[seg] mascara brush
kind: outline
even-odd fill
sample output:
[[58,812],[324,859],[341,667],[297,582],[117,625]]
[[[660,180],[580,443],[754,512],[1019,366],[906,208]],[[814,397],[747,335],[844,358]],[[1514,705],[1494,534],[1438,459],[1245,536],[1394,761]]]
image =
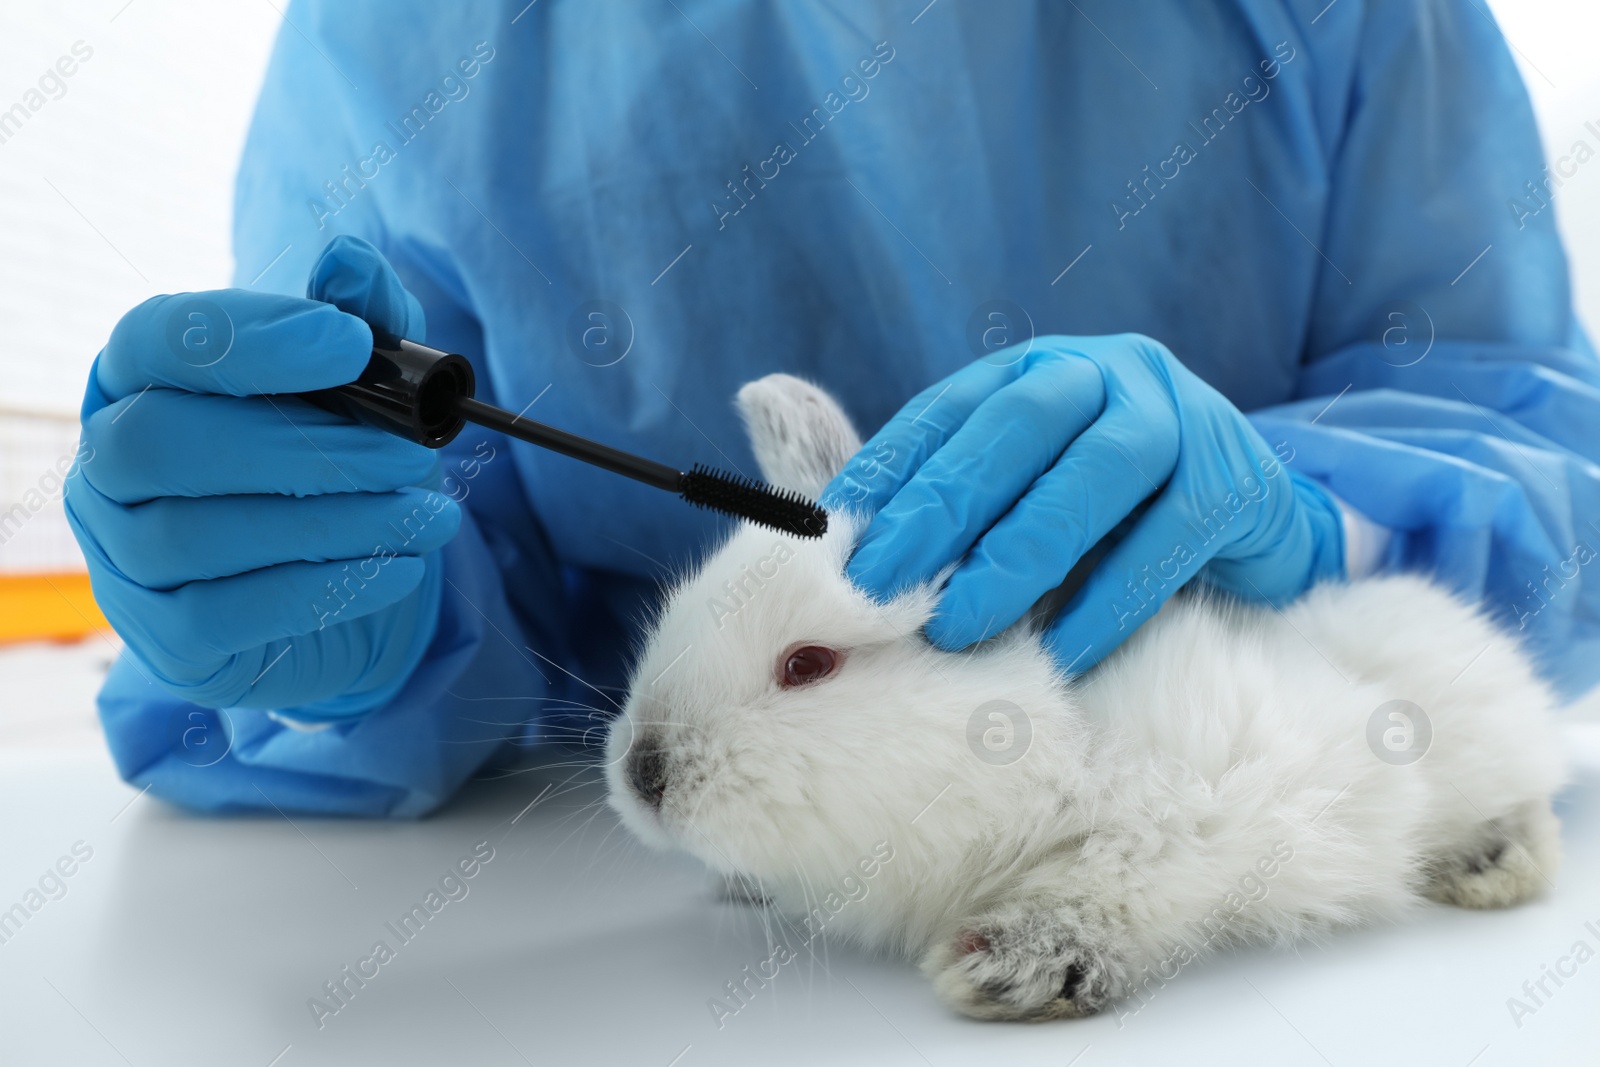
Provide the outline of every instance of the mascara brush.
[[509,412],[475,399],[475,374],[465,357],[379,334],[368,365],[355,383],[298,395],[321,407],[438,450],[452,441],[468,421],[675,494],[690,504],[732,515],[794,536],[819,537],[827,530],[826,512],[798,494],[697,464],[686,472]]

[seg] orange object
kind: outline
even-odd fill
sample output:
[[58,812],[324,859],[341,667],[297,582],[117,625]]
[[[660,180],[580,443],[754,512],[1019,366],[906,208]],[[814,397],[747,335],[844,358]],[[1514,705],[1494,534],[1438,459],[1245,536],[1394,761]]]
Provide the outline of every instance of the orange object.
[[55,572],[51,573],[0,573],[0,643],[51,639],[62,640],[79,638],[111,627],[93,599],[87,572]]

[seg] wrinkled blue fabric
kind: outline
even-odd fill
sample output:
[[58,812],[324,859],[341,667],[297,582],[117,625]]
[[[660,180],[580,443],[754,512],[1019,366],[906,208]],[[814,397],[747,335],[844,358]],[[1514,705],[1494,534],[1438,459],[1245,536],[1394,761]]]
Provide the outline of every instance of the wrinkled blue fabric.
[[[477,5],[293,3],[280,33],[239,172],[235,234],[238,284],[296,295],[330,237],[356,234],[379,247],[426,310],[429,343],[468,355],[492,399],[636,453],[755,472],[730,400],[738,384],[776,370],[810,377],[840,397],[861,429],[875,431],[918,391],[1020,334],[1148,334],[1245,412],[1295,475],[1312,479],[1394,533],[1387,565],[1432,572],[1521,633],[1568,695],[1600,675],[1600,586],[1591,575],[1600,485],[1590,428],[1600,424],[1600,369],[1575,317],[1531,109],[1503,39],[1481,9],[1453,2],[983,3],[954,0],[835,5],[703,0],[648,6],[509,2]],[[196,808],[266,807],[403,815],[433,807],[504,744],[574,735],[564,710],[608,709],[654,579],[694,558],[724,522],[664,494],[493,435],[467,434],[445,465],[491,447],[444,558],[442,607],[431,645],[400,694],[360,718],[301,735],[259,712],[233,711],[229,756],[204,769],[173,760],[178,725],[201,710],[163,696],[120,665],[101,702],[112,746],[129,779]]]

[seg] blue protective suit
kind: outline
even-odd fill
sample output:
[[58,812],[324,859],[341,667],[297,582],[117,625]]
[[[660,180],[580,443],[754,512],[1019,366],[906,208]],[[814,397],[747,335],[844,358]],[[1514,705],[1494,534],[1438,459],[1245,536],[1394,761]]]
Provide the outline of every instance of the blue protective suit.
[[[993,347],[985,333],[1150,334],[1241,408],[1290,464],[1392,534],[1380,565],[1433,572],[1519,630],[1569,695],[1600,677],[1600,583],[1587,565],[1600,545],[1600,365],[1576,322],[1529,102],[1500,33],[1477,5],[1443,0],[1006,3],[910,0],[854,4],[681,0],[676,4],[443,4],[294,3],[280,32],[239,173],[236,222],[237,284],[298,294],[326,241],[344,232],[376,243],[426,310],[428,343],[471,357],[491,400],[667,462],[755,469],[730,401],[739,383],[780,369],[819,381],[871,432],[917,391]],[[360,718],[308,734],[258,711],[212,712],[172,699],[121,661],[102,694],[102,716],[121,772],[188,806],[413,815],[431,810],[505,744],[581,737],[617,693],[633,623],[659,575],[695,556],[723,521],[656,490],[472,429],[442,459],[466,515],[446,553],[443,613],[430,649],[397,698]],[[203,759],[182,737],[218,729]]]

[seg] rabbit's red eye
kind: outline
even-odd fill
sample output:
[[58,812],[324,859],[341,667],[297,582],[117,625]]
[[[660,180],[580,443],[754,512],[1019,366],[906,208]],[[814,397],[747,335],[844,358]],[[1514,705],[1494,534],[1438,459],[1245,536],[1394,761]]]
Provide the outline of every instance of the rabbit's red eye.
[[826,677],[835,670],[840,656],[833,649],[815,645],[804,645],[790,651],[780,664],[779,679],[783,687],[794,687],[808,684]]

